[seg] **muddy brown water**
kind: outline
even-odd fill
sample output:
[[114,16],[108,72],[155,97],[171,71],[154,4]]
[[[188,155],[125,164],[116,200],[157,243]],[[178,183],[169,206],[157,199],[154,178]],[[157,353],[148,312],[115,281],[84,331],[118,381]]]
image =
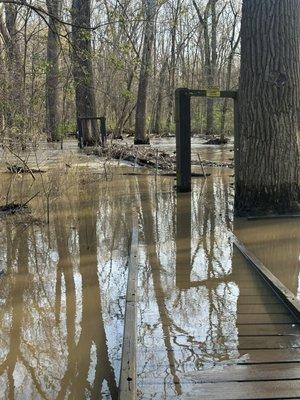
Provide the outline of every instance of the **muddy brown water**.
[[[0,399],[117,399],[122,344],[127,272],[133,210],[138,210],[140,231],[139,244],[137,351],[138,379],[138,395],[140,399],[184,398],[193,386],[192,376],[199,371],[244,362],[248,356],[249,339],[240,336],[239,325],[246,318],[250,295],[260,308],[263,295],[269,299],[266,310],[278,308],[269,293],[260,292],[262,285],[233,247],[231,234],[233,230],[276,275],[295,293],[299,293],[299,250],[300,228],[297,220],[233,221],[233,170],[212,168],[212,176],[206,180],[194,178],[192,194],[175,195],[173,177],[121,176],[129,167],[112,166],[105,176],[98,158],[77,155],[77,147],[72,147],[72,154],[66,151],[63,158],[57,149],[39,156],[48,172],[37,176],[34,182],[30,176],[1,174],[1,201],[24,201],[36,192],[40,193],[30,204],[31,211],[9,216],[0,215],[0,350]],[[195,143],[194,152],[201,151],[202,158],[226,162],[232,155],[230,148],[216,149]],[[173,142],[165,140],[162,147],[172,149]],[[50,204],[49,215],[50,221],[47,225],[47,196]],[[297,338],[292,339],[294,346],[300,345]]]

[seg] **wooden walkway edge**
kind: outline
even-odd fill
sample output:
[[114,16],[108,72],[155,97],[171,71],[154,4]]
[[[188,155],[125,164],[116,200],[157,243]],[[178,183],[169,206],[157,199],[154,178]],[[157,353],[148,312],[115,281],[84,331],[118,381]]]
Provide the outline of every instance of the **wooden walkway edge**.
[[255,269],[259,274],[266,282],[276,294],[284,304],[285,304],[298,320],[300,320],[300,302],[292,292],[274,275],[264,265],[235,235],[234,238],[234,244]]
[[137,382],[136,359],[136,300],[137,277],[138,255],[138,225],[134,223],[132,234],[131,248],[130,253],[130,258],[128,266],[128,278],[126,300],[125,313],[124,330],[122,352],[121,366],[119,388],[119,400],[135,400],[137,393]]

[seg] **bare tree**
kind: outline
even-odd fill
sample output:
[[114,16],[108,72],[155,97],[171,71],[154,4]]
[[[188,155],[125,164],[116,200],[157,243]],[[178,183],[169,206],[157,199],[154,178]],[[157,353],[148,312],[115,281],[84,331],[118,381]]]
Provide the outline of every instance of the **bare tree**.
[[59,114],[59,54],[60,50],[59,43],[59,24],[56,20],[60,17],[61,9],[61,0],[46,0],[47,8],[49,13],[47,47],[47,59],[46,82],[46,115],[47,121],[46,123],[48,139],[50,141],[55,141],[59,139],[59,125],[60,121]]
[[[74,83],[75,87],[76,107],[77,117],[96,117],[96,106],[94,88],[94,76],[92,62],[91,29],[91,0],[73,0],[72,7],[72,51],[73,71]],[[83,131],[83,144],[87,146],[93,145],[99,141],[97,134],[97,128],[92,122],[91,126],[87,126]]]
[[146,112],[148,88],[152,62],[152,54],[154,38],[154,23],[156,12],[156,0],[145,0],[144,4],[145,10],[145,26],[143,48],[143,53],[142,57],[138,89],[136,110],[135,131],[135,144],[145,144],[150,143],[146,133]]

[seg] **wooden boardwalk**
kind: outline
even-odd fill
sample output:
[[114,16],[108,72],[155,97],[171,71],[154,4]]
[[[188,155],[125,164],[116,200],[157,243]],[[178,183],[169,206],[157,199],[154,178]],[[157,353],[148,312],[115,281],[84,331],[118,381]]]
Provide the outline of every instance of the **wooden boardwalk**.
[[[236,245],[248,260],[238,271],[234,271],[230,277],[239,287],[239,291],[236,315],[236,325],[238,333],[237,349],[240,356],[232,365],[221,364],[215,368],[199,370],[180,378],[175,378],[171,383],[175,390],[168,390],[159,382],[154,382],[153,378],[143,379],[142,383],[137,382],[139,394],[130,392],[125,398],[130,399],[213,399],[300,399],[300,326],[299,322],[300,306],[298,302],[290,292],[264,268],[243,245],[236,241]],[[174,376],[176,377],[176,364],[171,352],[168,356],[170,365],[174,370]],[[165,348],[155,350],[164,352]]]
[[[243,277],[238,277],[237,279],[240,290],[237,309],[237,323],[239,340],[238,349],[241,356],[247,355],[247,361],[230,366],[218,371],[214,370],[198,372],[194,384],[194,390],[201,399],[295,399],[300,398],[300,328],[299,319],[297,314],[300,310],[299,303],[289,291],[267,270],[262,265],[242,244],[236,241],[236,245],[248,259],[250,268],[242,273]],[[189,394],[183,398],[190,399],[194,398]]]

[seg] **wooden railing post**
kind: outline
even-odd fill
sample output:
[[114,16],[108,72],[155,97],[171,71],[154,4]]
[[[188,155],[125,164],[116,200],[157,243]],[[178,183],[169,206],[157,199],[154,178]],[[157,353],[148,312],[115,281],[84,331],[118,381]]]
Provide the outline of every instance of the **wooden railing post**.
[[178,88],[175,93],[175,109],[176,131],[176,149],[177,171],[177,192],[191,192],[191,116],[190,93],[188,88]]

